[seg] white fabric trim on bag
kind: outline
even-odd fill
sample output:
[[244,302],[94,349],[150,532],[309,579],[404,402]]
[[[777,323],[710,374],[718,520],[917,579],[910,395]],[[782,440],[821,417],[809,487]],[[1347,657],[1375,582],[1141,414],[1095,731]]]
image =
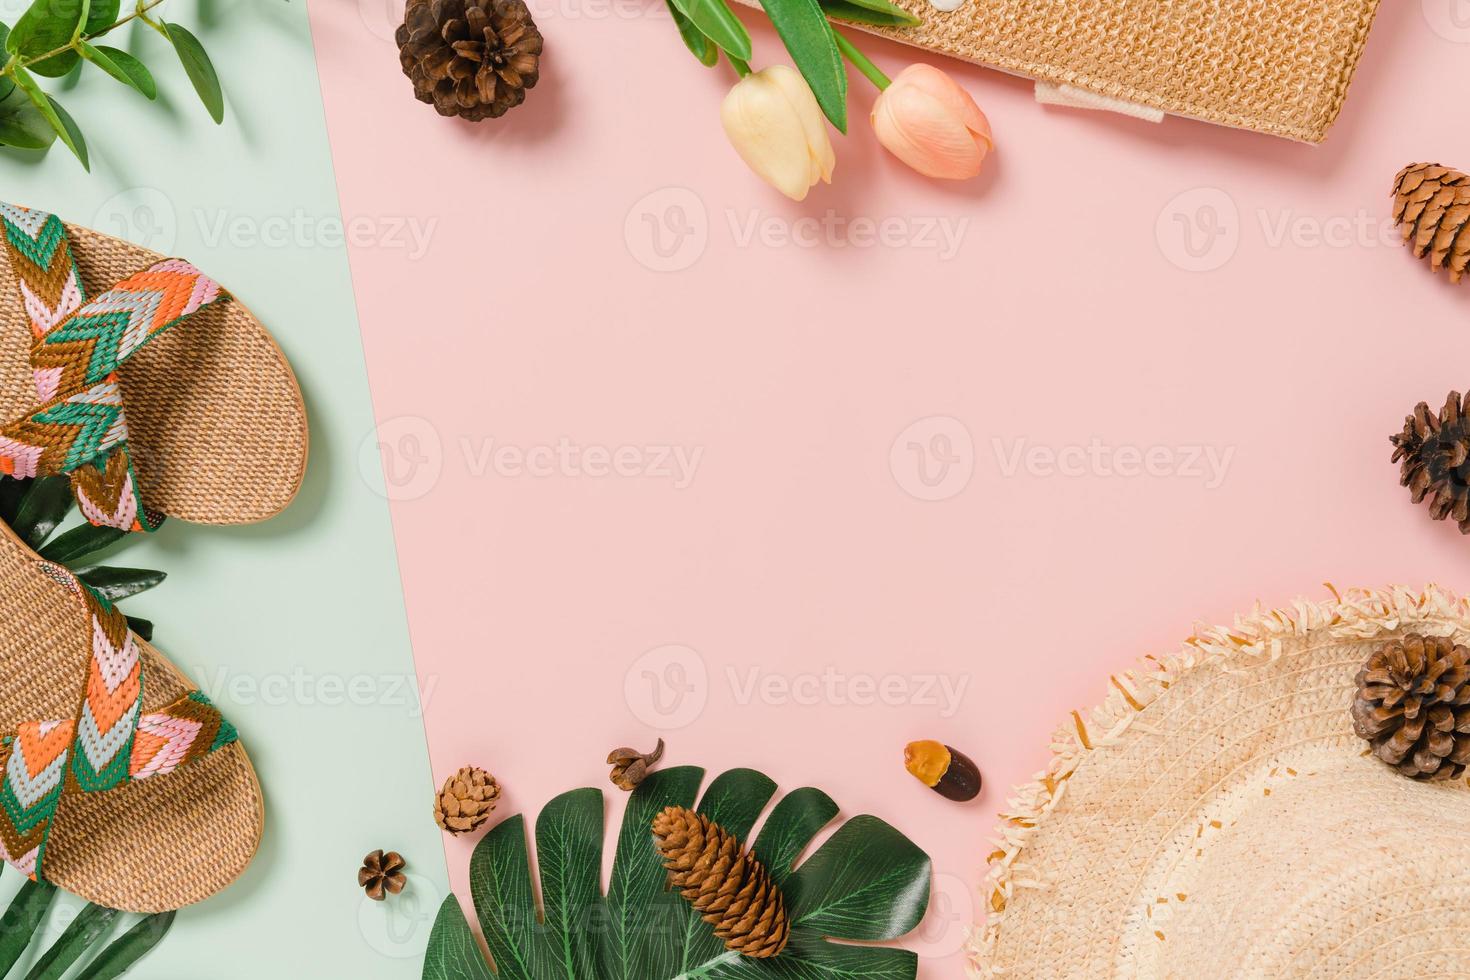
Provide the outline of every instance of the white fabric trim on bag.
[[1035,84],[1035,97],[1039,103],[1087,110],[1108,111],[1151,122],[1158,123],[1163,121],[1165,114],[1162,110],[1102,95],[1070,85],[1037,80]]

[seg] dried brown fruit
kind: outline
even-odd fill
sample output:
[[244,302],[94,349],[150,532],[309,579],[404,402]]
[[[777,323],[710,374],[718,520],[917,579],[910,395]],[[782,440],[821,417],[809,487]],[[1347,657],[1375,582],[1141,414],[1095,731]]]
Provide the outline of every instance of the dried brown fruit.
[[909,743],[905,748],[905,767],[915,778],[947,798],[959,802],[971,801],[980,793],[982,778],[977,766],[968,756],[942,743],[930,739]]
[[619,747],[608,754],[607,763],[613,766],[610,776],[612,782],[625,791],[630,791],[640,784],[655,764],[661,759],[665,747],[664,742],[660,737],[652,753],[641,753],[629,747]]
[[358,873],[358,882],[369,898],[375,901],[383,901],[388,894],[399,894],[406,885],[406,877],[403,871],[407,864],[401,855],[394,851],[385,852],[379,848],[366,856]]
[[498,803],[501,788],[493,775],[478,767],[465,766],[446,781],[435,799],[434,814],[436,822],[442,829],[455,836],[474,831],[484,824]]

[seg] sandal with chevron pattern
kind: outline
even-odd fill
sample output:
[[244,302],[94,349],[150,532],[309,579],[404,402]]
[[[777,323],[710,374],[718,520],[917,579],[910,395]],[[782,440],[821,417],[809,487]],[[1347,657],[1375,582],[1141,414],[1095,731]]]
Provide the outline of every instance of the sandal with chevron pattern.
[[[295,377],[267,331],[238,301],[194,266],[64,222],[43,212],[0,203],[0,250],[0,474],[20,478],[67,475],[83,516],[94,524],[126,531],[153,532],[166,516],[197,523],[230,524],[262,520],[284,509],[299,488],[307,455],[306,419]],[[97,904],[138,913],[176,909],[214,895],[242,874],[258,847],[263,825],[262,797],[256,776],[235,731],[212,704],[149,644],[129,631],[124,615],[63,567],[43,560],[0,522],[0,616],[7,625],[0,671],[0,858],[31,878],[48,881]]]
[[0,203],[5,261],[0,263],[0,459],[0,473],[18,477],[68,475],[82,513],[94,524],[132,531],[153,531],[165,515],[196,523],[237,524],[263,520],[281,511],[294,497],[304,473],[308,443],[305,413],[295,376],[268,332],[238,300],[192,265],[62,221],[46,212]]

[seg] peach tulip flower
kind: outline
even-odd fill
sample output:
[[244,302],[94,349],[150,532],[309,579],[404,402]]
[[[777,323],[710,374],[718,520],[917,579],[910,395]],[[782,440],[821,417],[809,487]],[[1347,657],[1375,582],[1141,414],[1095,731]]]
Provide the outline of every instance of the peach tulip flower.
[[944,72],[927,64],[914,64],[905,69],[880,93],[871,113],[871,122],[881,144],[911,168],[929,177],[966,180],[979,174],[985,157],[993,147],[990,124],[970,95]]
[[818,179],[830,183],[836,159],[821,110],[803,77],[790,66],[776,65],[745,76],[728,93],[721,107],[722,123],[730,142],[748,166],[761,178],[791,199],[801,202]]

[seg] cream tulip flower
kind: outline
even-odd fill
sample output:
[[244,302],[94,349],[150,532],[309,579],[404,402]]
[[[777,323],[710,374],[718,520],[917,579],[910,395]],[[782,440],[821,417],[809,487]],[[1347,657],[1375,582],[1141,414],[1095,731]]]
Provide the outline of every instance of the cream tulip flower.
[[761,178],[793,200],[802,201],[818,180],[830,183],[836,157],[827,132],[824,116],[808,85],[797,71],[785,65],[775,65],[743,77],[728,93],[721,107],[721,120],[729,141],[746,163]]

